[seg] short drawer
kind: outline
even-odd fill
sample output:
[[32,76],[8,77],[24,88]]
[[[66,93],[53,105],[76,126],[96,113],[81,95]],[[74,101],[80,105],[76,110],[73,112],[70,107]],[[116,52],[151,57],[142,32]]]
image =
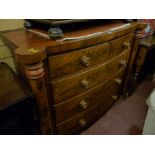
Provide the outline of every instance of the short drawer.
[[127,51],[122,53],[122,54],[115,58],[103,64],[88,70],[79,74],[76,74],[73,76],[65,78],[63,78],[59,80],[52,81],[51,84],[53,95],[54,102],[57,103],[61,102],[75,96],[87,91],[91,89],[101,83],[111,78],[112,77],[123,68],[125,68],[128,61],[129,56],[130,52],[128,49]]
[[102,83],[96,87],[78,96],[68,100],[59,104],[54,105],[54,107],[56,118],[56,122],[57,124],[66,120],[80,113],[85,111],[95,104],[99,104],[103,102],[105,100],[107,100],[107,95],[108,97],[110,92],[112,98],[112,95],[116,95],[115,92],[119,92],[119,89],[120,91],[122,85],[123,79],[122,80],[124,73],[124,69],[117,74],[111,79],[103,83]]
[[109,57],[109,58],[113,58],[114,57],[120,53],[127,49],[131,49],[132,42],[133,36],[133,34],[129,34],[129,35],[124,36],[118,39],[116,39],[110,42]]
[[50,75],[52,79],[58,78],[68,74],[74,73],[80,70],[85,69],[89,67],[93,66],[97,64],[105,61],[108,59],[109,43],[105,43],[103,44],[102,44],[94,46],[80,50],[63,54],[58,55],[54,56],[50,56],[48,59],[49,63]]

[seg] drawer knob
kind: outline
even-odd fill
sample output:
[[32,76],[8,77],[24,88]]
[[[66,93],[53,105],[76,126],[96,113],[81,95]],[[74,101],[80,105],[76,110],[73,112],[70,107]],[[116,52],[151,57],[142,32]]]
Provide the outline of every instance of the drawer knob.
[[89,88],[89,82],[85,79],[84,78],[81,82],[82,86],[85,88]]
[[120,85],[122,82],[122,80],[118,78],[115,79],[116,83]]
[[112,99],[115,100],[117,100],[118,97],[116,95],[112,95]]
[[126,41],[125,40],[124,45],[126,48],[130,48],[130,42]]
[[88,105],[86,101],[85,100],[81,100],[83,101],[80,101],[80,107],[83,109],[87,109]]
[[126,65],[126,61],[125,60],[121,60],[120,63],[121,66],[125,67]]
[[82,119],[79,120],[79,124],[82,128],[83,127],[86,125],[86,120],[82,118]]
[[90,66],[90,58],[86,56],[82,56],[81,59],[82,65],[83,63],[86,67]]

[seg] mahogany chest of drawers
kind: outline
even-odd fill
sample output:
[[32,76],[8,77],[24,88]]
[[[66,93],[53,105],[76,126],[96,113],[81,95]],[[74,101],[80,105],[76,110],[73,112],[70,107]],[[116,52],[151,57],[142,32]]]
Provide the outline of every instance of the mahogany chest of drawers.
[[65,33],[63,39],[53,41],[46,37],[46,32],[41,32],[37,30],[18,30],[10,32],[4,32],[1,36],[9,45],[14,56],[19,75],[26,79],[35,95],[37,104],[36,107],[41,129],[43,134],[77,134],[79,133],[88,127],[98,119],[112,106],[122,93],[124,89],[127,89],[128,77],[130,77],[130,73],[132,66],[132,61],[135,52],[134,48],[134,31],[139,27],[139,23],[133,23],[129,24],[121,23],[112,23],[108,25],[103,25]]

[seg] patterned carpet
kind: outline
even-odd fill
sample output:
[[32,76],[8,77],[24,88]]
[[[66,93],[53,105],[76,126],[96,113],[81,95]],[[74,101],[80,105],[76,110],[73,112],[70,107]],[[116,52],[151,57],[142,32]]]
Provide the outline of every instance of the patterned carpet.
[[147,111],[147,106],[145,101],[155,86],[155,80],[145,80],[144,82],[140,84],[138,88],[135,91],[132,96],[128,97],[129,98],[119,100],[107,113],[88,129],[81,133],[83,135],[140,135],[142,132],[143,127]]

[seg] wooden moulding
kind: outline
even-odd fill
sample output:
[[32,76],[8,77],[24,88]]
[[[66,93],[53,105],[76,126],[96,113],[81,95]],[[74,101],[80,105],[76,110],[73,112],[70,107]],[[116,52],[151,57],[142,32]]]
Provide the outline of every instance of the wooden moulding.
[[40,62],[36,64],[32,66],[33,65],[25,65],[25,72],[28,79],[37,79],[43,77],[45,73],[44,72],[43,64],[44,63]]
[[60,40],[59,44],[57,44],[53,46],[48,45],[46,49],[47,54],[50,55],[54,53],[54,54],[66,51],[70,51],[72,50],[84,48],[95,45],[109,41],[113,39],[115,39],[119,37],[129,33],[133,31],[131,30],[133,29],[129,28],[125,30],[120,31],[122,30],[120,30],[112,33],[107,33],[97,36],[96,36],[80,39],[70,41],[66,41],[62,42]]
[[39,63],[24,65],[25,71],[26,76],[28,79],[29,84],[32,90],[35,94],[36,103],[36,107],[37,117],[39,121],[41,132],[43,134],[51,134],[52,131],[51,122],[50,110],[48,101],[47,97],[47,93],[45,81],[44,74],[45,74],[43,64],[42,62],[37,62]]
[[89,37],[75,40],[65,41],[60,41],[56,44],[51,46],[50,44],[47,44],[47,48],[46,49],[47,55],[56,54],[67,51],[69,51],[77,49],[85,48],[90,46],[95,45],[109,41],[120,37],[127,34],[134,32],[136,30],[140,29],[145,28],[146,24],[137,22],[133,22],[135,23],[131,23],[128,27],[116,30],[111,33],[110,33],[107,31],[103,32],[103,34]]
[[[37,117],[39,121],[40,127],[42,134],[51,134],[52,128],[51,113],[51,107],[49,103],[50,101],[47,96],[47,83],[45,80],[49,76],[44,72],[47,72],[45,68],[48,67],[44,62],[46,62],[47,55],[55,55],[64,52],[72,51],[77,49],[81,49],[102,43],[107,42],[120,37],[134,32],[135,30],[144,28],[146,24],[139,23],[131,23],[129,27],[122,29],[114,31],[111,33],[102,34],[102,35],[85,38],[78,40],[74,40],[61,42],[49,40],[26,30],[22,30],[10,32],[4,32],[2,35],[3,39],[8,43],[8,45],[13,47],[14,52],[17,59],[18,65],[24,73],[24,77],[26,76],[30,86],[31,90],[34,92],[36,100],[36,105]],[[130,76],[130,72],[132,71],[133,63],[132,63],[135,57],[136,49],[134,49],[130,54],[131,63],[128,65],[130,69],[127,72],[126,86],[128,84],[128,79]],[[71,34],[65,35],[68,37],[72,36],[72,32]],[[89,30],[88,33],[89,34],[93,32],[92,30]],[[79,35],[83,35],[83,33],[79,31]],[[62,127],[63,131],[64,133],[64,129]]]
[[45,81],[45,76],[44,78],[45,73],[44,68],[44,64],[43,62],[46,58],[46,53],[44,49],[45,48],[40,48],[36,47],[38,48],[33,48],[29,49],[25,48],[20,48],[16,49],[16,55],[18,60],[19,58],[21,65],[24,65],[25,75],[27,78],[31,89],[35,94],[36,103],[36,107],[37,117],[40,125],[40,129],[42,134],[51,134],[52,130],[51,123],[50,109],[47,97],[47,93]]
[[44,47],[40,48],[39,47],[35,48],[36,47],[32,48],[27,49],[29,48],[24,48],[20,47],[22,48],[17,48],[15,52],[18,58],[19,60],[20,58],[20,62],[22,62],[24,64],[34,64],[40,62],[41,62],[46,59],[46,54],[45,49]]

